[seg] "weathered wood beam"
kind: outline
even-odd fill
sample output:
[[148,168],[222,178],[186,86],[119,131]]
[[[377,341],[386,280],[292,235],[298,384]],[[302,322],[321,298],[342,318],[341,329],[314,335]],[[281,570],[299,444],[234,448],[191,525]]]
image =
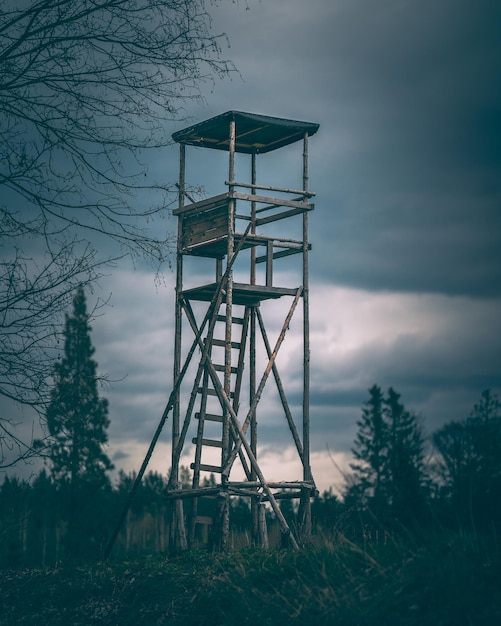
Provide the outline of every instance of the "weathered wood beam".
[[[266,185],[261,185],[253,183],[233,182],[235,183],[231,183],[236,187],[240,187],[254,189],[258,189],[270,191],[274,191],[293,194],[308,197],[312,197],[317,194],[314,192],[306,192],[303,190],[299,190],[281,187],[272,186]],[[230,185],[230,181],[225,181],[224,185]]]
[[254,194],[247,194],[233,191],[231,194],[231,198],[254,202],[271,205],[272,206],[284,206],[298,208],[305,210],[312,210],[313,206],[311,203],[299,200],[291,200],[283,198],[276,198]]

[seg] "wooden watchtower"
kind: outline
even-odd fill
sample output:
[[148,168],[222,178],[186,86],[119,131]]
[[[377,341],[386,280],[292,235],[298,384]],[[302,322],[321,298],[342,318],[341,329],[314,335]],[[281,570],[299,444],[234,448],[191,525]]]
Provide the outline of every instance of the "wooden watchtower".
[[[167,497],[172,500],[171,546],[180,549],[206,542],[214,549],[225,549],[229,535],[230,497],[239,495],[250,499],[253,541],[257,545],[267,546],[265,503],[269,503],[280,525],[283,539],[295,546],[311,532],[310,500],[316,489],[310,466],[309,421],[309,352],[308,217],[314,206],[310,201],[314,195],[308,188],[308,138],[318,130],[318,124],[235,111],[230,111],[172,134],[180,147],[179,206],[173,212],[178,218],[174,366],[175,397],[172,424],[172,465]],[[266,423],[267,415],[259,409],[266,383],[275,383],[283,414],[285,446],[289,437],[302,467],[302,477],[288,482],[267,482],[260,467],[258,455],[258,423]],[[228,180],[221,181],[222,193],[199,201],[192,199],[185,181],[187,145],[207,149],[207,159],[215,150],[228,152]],[[303,382],[300,415],[292,415],[276,360],[293,316],[300,302],[302,306]],[[302,168],[298,167],[299,182],[296,189],[257,184],[257,157],[297,142],[302,146]],[[288,300],[281,330],[272,346],[268,337],[263,309]],[[290,528],[277,503],[282,497],[299,499],[297,528]],[[179,473],[182,460],[189,456],[193,472],[191,488],[181,487]],[[235,159],[240,159],[249,160],[249,181],[235,181]],[[275,284],[274,269],[276,274],[295,281],[292,285]],[[303,263],[279,261],[297,254]],[[289,264],[299,268],[295,277]],[[287,272],[278,274],[280,263]]]

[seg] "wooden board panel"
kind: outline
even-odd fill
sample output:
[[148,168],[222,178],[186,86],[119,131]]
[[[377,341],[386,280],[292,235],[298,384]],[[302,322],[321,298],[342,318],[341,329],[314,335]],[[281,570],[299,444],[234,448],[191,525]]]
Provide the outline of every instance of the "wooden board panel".
[[228,215],[226,205],[182,218],[182,243],[183,247],[188,247],[223,237],[227,236],[228,230]]

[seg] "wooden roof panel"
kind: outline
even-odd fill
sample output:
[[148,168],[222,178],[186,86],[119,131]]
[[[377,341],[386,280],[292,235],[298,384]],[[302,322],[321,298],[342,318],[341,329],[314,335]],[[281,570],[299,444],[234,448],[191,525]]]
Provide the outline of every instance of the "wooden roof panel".
[[178,143],[229,151],[229,136],[230,120],[236,120],[236,138],[235,151],[242,153],[265,153],[301,140],[306,132],[311,136],[317,132],[320,124],[238,111],[230,111],[176,132],[171,137]]

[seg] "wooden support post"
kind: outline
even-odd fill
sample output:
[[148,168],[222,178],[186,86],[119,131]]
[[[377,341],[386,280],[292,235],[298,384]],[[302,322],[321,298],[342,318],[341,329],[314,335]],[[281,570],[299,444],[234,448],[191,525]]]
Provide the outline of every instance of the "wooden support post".
[[259,534],[260,532],[259,541],[259,546],[263,549],[269,549],[269,542],[267,529],[266,512],[266,508],[264,504],[260,502],[259,507]]
[[[231,389],[232,345],[233,271],[229,272],[226,288],[226,306],[224,378],[223,383],[224,393],[229,402]],[[229,531],[229,500],[227,494],[223,494],[226,496],[218,501],[218,519],[213,528],[213,533],[219,533],[219,537],[213,540],[221,549],[225,549],[228,543]],[[234,189],[235,155],[236,124],[233,118],[229,125],[229,180],[228,191],[231,195]],[[227,409],[223,405],[222,451],[221,456],[221,467],[225,466],[229,456],[232,443],[230,436],[230,419]],[[231,199],[228,203],[228,211],[227,222],[228,226],[227,237],[227,263],[233,258],[234,248],[235,200]],[[222,475],[221,479],[223,487],[228,478]]]
[[208,546],[209,550],[216,552],[221,552],[227,550],[229,539],[229,496],[226,491],[222,491],[218,495],[216,510],[214,518],[214,522],[211,529]]
[[[176,288],[174,358],[173,371],[173,380],[178,381],[181,366],[182,316],[180,299],[183,286],[182,224],[181,218],[178,224],[177,254],[176,265]],[[175,501],[171,510],[169,549],[172,554],[179,549],[183,550],[187,548],[183,505],[181,501]],[[176,487],[179,483],[178,471],[179,467],[174,458],[174,451],[179,440],[180,406],[179,387],[176,393],[173,409],[172,426],[172,447],[171,476],[172,482]],[[179,208],[184,207],[185,189],[185,145],[180,143],[179,166],[179,180],[178,184],[179,192]]]
[[[254,246],[251,250],[250,269],[250,284],[256,284],[256,250]],[[251,233],[254,234],[256,233],[256,202],[251,200]],[[251,159],[251,184],[254,185],[256,184],[256,175],[257,171],[256,164],[256,154],[252,152]],[[251,195],[256,195],[256,188],[252,186]]]
[[271,287],[273,286],[273,240],[268,241],[266,246],[267,250],[266,255],[266,286]]
[[[249,401],[252,406],[256,392],[256,313],[257,307],[250,307],[250,329],[249,352]],[[261,532],[260,527],[261,523],[260,510],[260,503],[258,497],[252,497],[251,502],[252,530],[252,540],[254,545],[260,545],[261,541]],[[257,409],[252,412],[250,419],[250,441],[251,449],[257,459]],[[256,478],[255,471],[251,468],[251,480],[255,482]]]
[[[249,403],[252,405],[256,391],[256,307],[252,306],[250,310],[249,366]],[[252,545],[263,545],[263,533],[267,530],[262,527],[261,505],[258,497],[252,497],[251,501]],[[257,460],[257,415],[255,409],[250,418],[250,444],[252,450]],[[250,285],[256,285],[256,248],[252,246],[250,254]],[[254,151],[251,156],[251,185],[257,185],[257,163],[256,154]],[[251,233],[256,235],[256,210],[257,206],[255,201],[251,201]],[[257,479],[254,469],[251,468],[251,480],[254,481]],[[251,195],[256,195],[256,187],[251,187]],[[266,525],[265,516],[264,519]]]
[[[304,354],[303,373],[303,481],[312,481],[312,476],[310,461],[310,348],[309,325],[309,280],[308,211],[304,211],[303,216],[303,341]],[[300,507],[302,514],[300,533],[303,540],[311,535],[311,494],[309,490],[302,490],[302,494]],[[307,198],[309,176],[308,169],[308,133],[305,131],[303,145],[303,189]]]

